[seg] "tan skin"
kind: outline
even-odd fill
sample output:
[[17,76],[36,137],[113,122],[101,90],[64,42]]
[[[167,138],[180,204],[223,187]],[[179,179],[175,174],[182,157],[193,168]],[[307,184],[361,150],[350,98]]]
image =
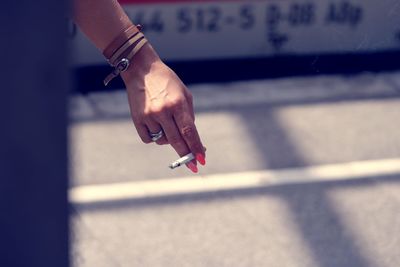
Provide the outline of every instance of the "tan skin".
[[[165,135],[155,143],[161,145],[170,144],[180,157],[192,152],[197,158],[187,165],[193,172],[197,172],[197,161],[205,165],[205,151],[196,128],[193,107],[193,99],[191,93],[174,72],[164,64],[151,45],[147,43],[133,58],[134,64],[121,75],[126,86],[132,119],[140,137],[144,143],[152,143],[149,132],[156,133],[162,129]],[[112,40],[131,25],[132,23],[116,0],[74,0],[74,19],[76,23],[85,34],[95,45],[102,52]]]

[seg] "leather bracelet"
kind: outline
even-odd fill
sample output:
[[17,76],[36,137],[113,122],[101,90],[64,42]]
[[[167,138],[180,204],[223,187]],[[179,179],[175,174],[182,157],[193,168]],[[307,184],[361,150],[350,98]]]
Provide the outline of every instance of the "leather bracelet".
[[105,86],[113,79],[118,76],[123,72],[127,70],[131,64],[132,59],[139,50],[147,43],[147,39],[140,33],[133,38],[129,40],[117,51],[115,53],[109,61],[109,63],[115,68],[111,73],[106,76],[103,82]]
[[108,60],[108,61],[112,67],[113,66],[115,65],[115,61],[117,61],[123,54],[124,53],[132,46],[136,43],[142,38],[144,38],[144,36],[141,32],[136,34],[132,37],[132,38],[126,41],[125,44],[120,47]]
[[142,27],[141,25],[131,25],[131,26],[118,35],[104,50],[103,53],[104,57],[108,59],[109,58],[118,50],[119,50],[124,43],[135,35],[141,31]]

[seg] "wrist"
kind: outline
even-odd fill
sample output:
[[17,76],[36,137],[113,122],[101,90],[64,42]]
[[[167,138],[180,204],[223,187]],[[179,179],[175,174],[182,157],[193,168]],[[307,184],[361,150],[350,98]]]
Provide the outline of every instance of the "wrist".
[[132,59],[132,62],[127,70],[121,73],[121,77],[126,85],[133,82],[137,82],[142,83],[145,76],[149,73],[151,69],[159,64],[162,64],[162,62],[158,55],[152,46],[147,42],[135,55]]

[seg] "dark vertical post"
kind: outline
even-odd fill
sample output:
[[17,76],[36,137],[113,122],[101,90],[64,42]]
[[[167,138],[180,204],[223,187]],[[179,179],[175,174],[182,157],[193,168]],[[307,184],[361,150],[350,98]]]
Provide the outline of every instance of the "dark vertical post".
[[16,1],[2,1],[0,8],[0,183],[0,267],[68,267],[68,216],[67,193],[67,133],[66,98],[68,87],[66,32],[67,5],[66,0],[20,0]]

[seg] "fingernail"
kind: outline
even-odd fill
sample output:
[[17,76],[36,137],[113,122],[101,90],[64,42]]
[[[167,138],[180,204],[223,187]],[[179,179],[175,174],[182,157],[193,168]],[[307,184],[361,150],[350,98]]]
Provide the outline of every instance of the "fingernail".
[[197,173],[198,172],[198,168],[197,167],[193,162],[189,162],[188,164],[187,162],[187,166],[193,173]]
[[200,154],[196,154],[196,159],[201,165],[205,165],[206,163],[205,158],[202,154],[198,153]]

